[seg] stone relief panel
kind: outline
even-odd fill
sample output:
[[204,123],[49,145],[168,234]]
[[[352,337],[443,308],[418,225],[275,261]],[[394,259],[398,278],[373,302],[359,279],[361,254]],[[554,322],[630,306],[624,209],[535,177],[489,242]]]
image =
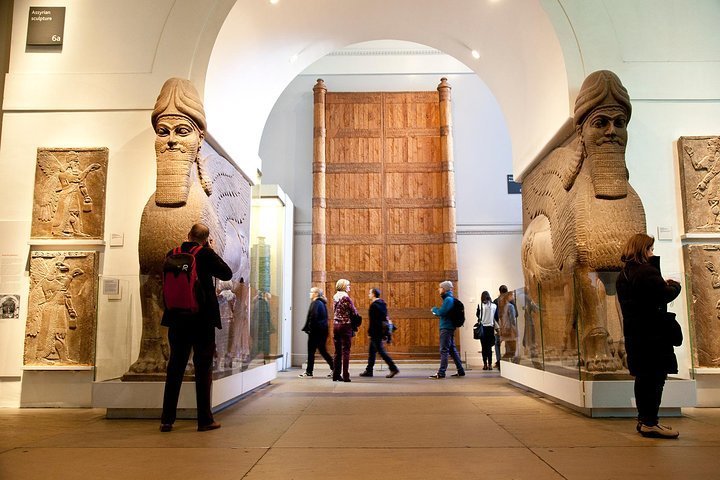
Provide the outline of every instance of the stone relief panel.
[[57,251],[35,251],[31,253],[30,268],[30,290],[25,340],[24,365],[49,366],[94,365],[97,292],[97,272],[98,252],[84,251],[61,252]]
[[104,231],[105,196],[108,159],[108,148],[38,148],[31,232],[31,237],[35,239],[68,239],[79,238],[102,239]]
[[716,368],[720,367],[720,245],[706,244],[688,245],[683,246],[686,269],[689,276],[689,287],[691,296],[690,315],[690,321],[692,340],[694,346],[693,359],[694,367],[709,367]]
[[680,137],[678,141],[678,153],[681,182],[684,224],[686,233],[697,233],[720,232],[720,180],[717,176],[720,170],[720,136],[694,136],[692,137]]

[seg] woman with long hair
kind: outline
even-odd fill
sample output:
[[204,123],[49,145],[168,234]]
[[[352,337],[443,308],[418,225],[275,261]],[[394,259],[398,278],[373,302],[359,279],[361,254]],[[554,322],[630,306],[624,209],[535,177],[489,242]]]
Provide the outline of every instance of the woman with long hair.
[[667,327],[667,304],[677,297],[681,290],[680,284],[672,279],[664,280],[660,272],[660,258],[654,255],[654,238],[645,234],[636,234],[627,241],[621,259],[625,264],[616,281],[617,293],[623,317],[623,325],[626,351],[629,371],[635,377],[634,390],[638,415],[637,431],[644,436],[664,438],[678,438],[679,432],[668,426],[660,425],[658,415],[664,386],[668,373],[678,373],[678,366]]
[[350,290],[350,281],[346,279],[339,279],[336,283],[336,292],[333,298],[334,317],[333,328],[333,335],[335,351],[333,370],[333,381],[338,381],[351,382],[349,371],[349,365],[351,342],[353,334],[352,321],[352,317],[359,315],[353,302],[348,293]]
[[494,304],[488,291],[483,291],[481,295],[481,304],[478,305],[476,315],[481,326],[482,330],[480,341],[481,341],[483,364],[483,370],[492,370],[492,352],[495,341],[494,328],[495,330],[495,314],[498,306]]

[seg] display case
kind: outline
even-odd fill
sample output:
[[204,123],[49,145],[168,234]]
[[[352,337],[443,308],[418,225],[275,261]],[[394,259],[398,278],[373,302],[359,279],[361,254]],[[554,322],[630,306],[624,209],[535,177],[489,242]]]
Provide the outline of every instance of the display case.
[[[631,416],[635,414],[634,403],[633,378],[628,372],[623,337],[622,316],[615,288],[618,272],[585,272],[577,271],[553,283],[524,287],[510,292],[507,297],[516,306],[517,318],[510,320],[504,338],[503,331],[503,297],[499,302],[499,319],[501,338],[501,375],[519,384],[548,396],[591,416]],[[680,414],[680,407],[696,405],[695,381],[688,370],[669,376],[663,397],[662,414],[667,415]],[[668,309],[678,308],[672,302]],[[581,292],[592,292],[581,297]]]
[[291,286],[293,207],[292,202],[277,185],[259,185],[252,188],[252,211],[250,252],[251,272],[249,284],[250,294],[250,366],[278,361],[278,367],[282,369],[289,367],[291,338]]

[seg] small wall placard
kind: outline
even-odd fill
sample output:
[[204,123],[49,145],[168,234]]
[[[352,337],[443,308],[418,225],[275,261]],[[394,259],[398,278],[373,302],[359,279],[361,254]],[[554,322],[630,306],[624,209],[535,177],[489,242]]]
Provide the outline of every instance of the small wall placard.
[[29,15],[26,46],[51,46],[63,44],[64,32],[65,7],[34,7],[30,6]]
[[521,194],[521,184],[517,182],[514,181],[514,177],[512,174],[508,174],[507,177],[507,193],[510,194]]

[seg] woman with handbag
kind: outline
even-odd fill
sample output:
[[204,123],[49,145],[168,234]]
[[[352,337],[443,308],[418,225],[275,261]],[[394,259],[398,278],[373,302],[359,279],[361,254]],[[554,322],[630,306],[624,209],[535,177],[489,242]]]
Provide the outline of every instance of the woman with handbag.
[[354,333],[353,328],[353,324],[359,325],[359,320],[360,317],[354,304],[348,293],[350,290],[350,281],[346,279],[339,279],[336,283],[336,292],[333,298],[334,321],[333,322],[333,335],[335,351],[333,370],[333,381],[338,381],[351,382],[349,371],[349,364],[351,344],[352,337]]
[[477,308],[476,315],[478,319],[478,323],[482,350],[482,356],[484,365],[482,370],[492,370],[492,352],[495,341],[494,329],[496,324],[495,319],[495,313],[497,309],[497,305],[493,303],[490,295],[488,291],[483,291],[481,295],[481,303]]
[[644,436],[662,438],[676,438],[680,435],[678,431],[658,423],[658,415],[664,386],[668,373],[678,373],[678,366],[672,345],[679,342],[671,332],[671,321],[676,322],[667,311],[667,304],[679,295],[681,288],[680,284],[672,279],[664,280],[661,275],[659,257],[653,255],[654,239],[646,234],[635,234],[628,241],[624,248],[621,259],[625,264],[616,281],[617,293],[623,317],[623,325],[626,351],[629,371],[635,377],[634,390],[638,415],[637,431]]

